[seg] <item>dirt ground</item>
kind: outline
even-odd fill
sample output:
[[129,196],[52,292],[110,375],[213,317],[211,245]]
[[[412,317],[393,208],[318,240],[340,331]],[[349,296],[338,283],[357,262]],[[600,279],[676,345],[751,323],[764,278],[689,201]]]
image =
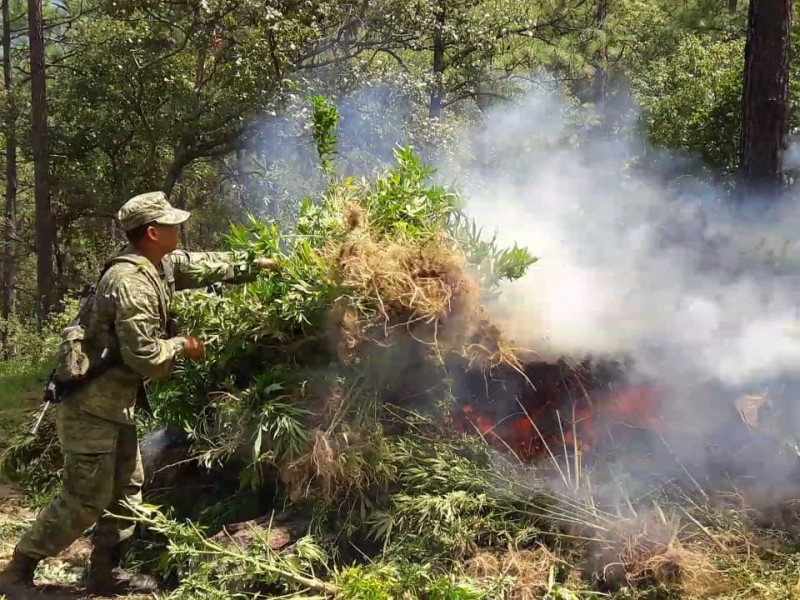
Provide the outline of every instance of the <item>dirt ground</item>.
[[[35,579],[38,591],[25,594],[24,600],[80,600],[88,598],[102,599],[103,597],[88,595],[80,584],[91,549],[89,541],[82,537],[69,548],[56,557],[45,561],[39,566]],[[35,516],[34,512],[23,505],[21,496],[15,488],[0,479],[0,568],[4,567],[6,563],[11,557],[15,541]],[[132,600],[145,600],[152,596],[127,596]],[[6,600],[18,600],[12,596]]]

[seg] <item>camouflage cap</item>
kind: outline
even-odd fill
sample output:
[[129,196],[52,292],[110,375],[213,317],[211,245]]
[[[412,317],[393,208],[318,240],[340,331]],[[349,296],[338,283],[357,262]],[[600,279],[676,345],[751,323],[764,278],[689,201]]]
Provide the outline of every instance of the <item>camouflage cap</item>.
[[138,195],[128,200],[120,209],[117,214],[117,219],[123,231],[129,231],[141,225],[153,222],[166,225],[177,225],[183,223],[190,217],[190,213],[173,207],[169,203],[165,194],[160,192],[150,192]]

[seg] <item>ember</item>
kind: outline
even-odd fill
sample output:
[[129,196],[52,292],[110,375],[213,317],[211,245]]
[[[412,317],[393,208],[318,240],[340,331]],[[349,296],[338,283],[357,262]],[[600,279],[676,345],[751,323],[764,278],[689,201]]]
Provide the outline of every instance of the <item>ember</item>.
[[633,437],[659,434],[659,414],[663,393],[654,387],[622,385],[596,381],[584,382],[573,373],[565,374],[564,365],[528,365],[525,375],[531,380],[511,395],[507,387],[493,389],[488,381],[485,396],[471,398],[471,402],[462,402],[454,412],[454,425],[458,431],[478,433],[496,448],[513,452],[521,461],[534,461],[552,455],[570,454],[576,451],[583,453],[597,453],[605,448],[617,445],[621,439],[628,441]]

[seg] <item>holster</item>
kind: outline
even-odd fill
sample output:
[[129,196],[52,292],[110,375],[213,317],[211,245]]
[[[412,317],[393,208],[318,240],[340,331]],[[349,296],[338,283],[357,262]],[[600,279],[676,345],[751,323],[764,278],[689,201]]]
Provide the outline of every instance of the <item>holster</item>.
[[178,336],[179,329],[177,320],[173,318],[169,318],[166,323],[166,335],[168,339]]

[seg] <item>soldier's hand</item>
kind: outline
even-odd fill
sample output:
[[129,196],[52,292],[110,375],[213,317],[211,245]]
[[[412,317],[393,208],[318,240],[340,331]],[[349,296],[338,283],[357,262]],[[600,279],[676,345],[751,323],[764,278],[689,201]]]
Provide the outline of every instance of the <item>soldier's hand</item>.
[[275,259],[263,257],[257,260],[256,264],[260,270],[269,270],[274,271],[278,269],[279,263]]
[[202,341],[194,337],[190,337],[186,339],[184,346],[184,355],[187,359],[194,360],[199,360],[205,358],[205,349]]

